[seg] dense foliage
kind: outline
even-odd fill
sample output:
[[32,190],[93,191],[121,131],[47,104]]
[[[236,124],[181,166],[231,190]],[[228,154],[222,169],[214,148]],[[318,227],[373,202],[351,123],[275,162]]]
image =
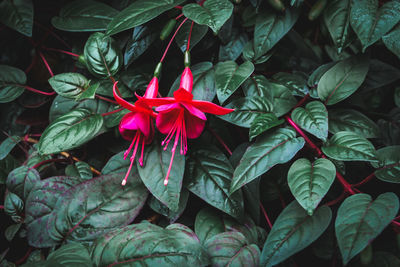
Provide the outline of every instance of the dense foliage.
[[400,266],[400,218],[399,214],[400,146],[400,0],[200,0],[103,0],[50,1],[46,0],[0,0],[0,154],[1,234],[0,266],[51,266],[321,266]]

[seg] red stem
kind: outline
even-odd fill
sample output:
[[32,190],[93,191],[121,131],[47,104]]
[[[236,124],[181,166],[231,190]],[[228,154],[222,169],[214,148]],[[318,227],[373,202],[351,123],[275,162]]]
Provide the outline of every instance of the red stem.
[[352,187],[358,187],[368,182],[374,178],[375,177],[375,173],[373,172],[360,182],[356,184],[353,184]]
[[67,43],[59,36],[56,34],[50,29],[44,26],[36,21],[34,21],[35,24],[41,28],[47,31],[52,35],[63,44],[70,49],[71,49],[71,46]]
[[175,6],[174,8],[180,10],[182,10],[183,7],[178,5],[179,6]]
[[71,52],[59,49],[53,48],[42,47],[45,49],[50,51],[54,51],[62,53],[73,56],[78,58],[79,56],[80,55]]
[[109,99],[105,97],[103,97],[99,95],[96,94],[95,97],[99,99],[104,100],[104,101],[112,103],[116,105],[119,105],[116,101]]
[[188,37],[187,46],[186,51],[189,51],[190,47],[190,43],[191,39],[192,31],[194,23],[194,21],[192,21]]
[[39,55],[44,63],[51,77],[55,76],[54,75],[53,72],[50,67],[47,61],[42,53],[42,52],[39,51]]
[[28,74],[36,63],[37,61],[37,55],[35,55],[32,60],[30,64],[24,72],[26,73],[24,74]]
[[175,20],[177,20],[183,16],[183,13],[182,13],[176,17]]
[[272,224],[265,209],[262,204],[260,200],[259,204],[262,211],[269,227],[271,230],[272,228]]
[[232,155],[232,151],[229,148],[225,143],[223,140],[214,130],[207,126],[207,128],[211,133],[224,148],[227,151],[229,155]]
[[100,114],[104,117],[115,113],[122,111],[124,108],[123,107],[106,113]]
[[41,166],[48,163],[57,162],[61,162],[70,161],[67,159],[50,159],[46,160],[39,162],[32,167],[34,169],[36,169]]
[[4,205],[0,205],[0,210],[4,209]]
[[26,261],[29,256],[30,255],[32,251],[32,247],[29,247],[25,255],[14,263],[17,265],[19,265]]
[[28,86],[22,86],[26,89],[32,92],[33,92],[44,95],[50,96],[56,94],[56,92],[55,91],[51,92],[46,92],[38,90]]
[[188,19],[189,18],[185,18],[179,25],[171,38],[168,44],[160,61],[162,63],[168,51],[170,46],[176,35],[182,26]]
[[297,108],[298,107],[302,106],[307,100],[310,96],[308,92],[292,109],[293,110]]

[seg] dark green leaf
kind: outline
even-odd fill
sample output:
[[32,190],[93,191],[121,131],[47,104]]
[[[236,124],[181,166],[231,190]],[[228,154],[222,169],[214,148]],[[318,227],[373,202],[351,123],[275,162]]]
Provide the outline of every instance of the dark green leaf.
[[34,11],[32,1],[30,0],[5,0],[0,3],[0,21],[9,27],[29,37],[32,37],[33,19]]
[[338,243],[342,256],[344,266],[355,256],[361,252],[375,237],[381,233],[384,229],[396,215],[399,208],[399,202],[398,197],[392,192],[379,195],[375,201],[367,194],[362,193],[350,196],[339,207],[335,223],[335,229]]
[[11,171],[19,166],[19,162],[11,155],[9,155],[4,158],[5,159],[0,160],[0,184],[5,184],[6,180],[8,175]]
[[274,52],[275,51],[270,51],[265,54],[260,56],[261,57],[256,57],[256,53],[254,47],[254,42],[253,40],[249,40],[244,46],[242,54],[244,54],[242,56],[245,61],[250,61],[254,63],[255,64],[261,64],[269,60],[273,54]]
[[329,111],[329,132],[334,133],[334,134],[340,131],[350,131],[354,133],[358,134],[366,138],[375,138],[379,136],[379,129],[377,125],[370,119],[361,113],[355,110],[349,109],[334,109]]
[[[24,85],[27,79],[25,73],[21,70],[10,66],[4,65],[0,65],[0,103],[5,103],[10,102],[14,100],[20,96],[24,91]],[[7,0],[2,3],[8,2]]]
[[88,109],[78,108],[60,117],[47,127],[40,138],[39,145],[39,150],[41,154],[51,154],[75,148],[87,142],[91,139],[95,137],[100,130],[103,124],[103,117],[99,114],[92,114]]
[[251,124],[249,132],[249,140],[251,141],[256,137],[269,129],[277,126],[283,123],[284,121],[285,120],[280,120],[272,113],[268,113],[266,114],[261,114],[257,116]]
[[226,62],[221,62],[216,65],[215,70],[215,76],[217,95],[219,102],[222,104],[230,97],[249,76],[253,73],[254,69],[254,65],[250,62],[246,61],[242,65],[238,65],[233,61],[224,61]]
[[335,65],[335,62],[331,62],[320,66],[312,72],[312,73],[309,77],[308,82],[307,82],[310,87],[310,91],[309,92],[311,97],[319,99],[317,88],[319,82],[321,78],[329,69]]
[[400,20],[399,11],[400,13],[400,2],[394,1],[387,2],[378,9],[378,0],[352,0],[352,4],[350,18],[351,25],[363,45],[363,52],[369,46],[377,41],[394,27]]
[[312,163],[308,159],[302,158],[294,162],[289,169],[287,178],[289,187],[292,193],[300,205],[306,210],[309,215],[312,215],[315,210],[322,199],[327,193],[335,179],[336,173],[336,167],[330,160],[322,158],[318,159]]
[[13,240],[17,232],[18,232],[22,225],[23,224],[19,223],[17,224],[13,224],[7,227],[4,234],[7,240],[10,242]]
[[262,75],[253,75],[255,76],[251,76],[243,83],[242,87],[244,92],[246,96],[260,96],[272,101],[273,100],[273,96],[270,87],[271,87],[271,83]]
[[[181,28],[178,32],[175,38],[175,40],[182,52],[186,51],[187,47],[188,36],[191,28],[192,22],[188,20],[183,24]],[[208,27],[204,25],[196,24],[197,23],[193,24],[193,25],[190,42],[190,46],[189,49],[192,50],[194,46],[200,42],[206,34],[208,30]]]
[[395,267],[400,266],[400,259],[394,255],[388,252],[381,251],[375,252],[374,250],[374,253],[372,261],[370,265],[370,266],[389,267]]
[[391,51],[399,58],[400,58],[400,24],[399,24],[393,28],[389,33],[382,37],[383,42],[387,48]]
[[379,161],[379,165],[377,166],[373,166],[377,168],[380,166],[380,168],[374,172],[377,178],[386,182],[396,183],[400,183],[400,146],[388,146],[377,150],[377,157]]
[[131,225],[111,232],[98,239],[92,246],[91,255],[93,261],[96,266],[104,266],[121,263],[140,266],[204,266],[208,265],[208,256],[202,247],[193,231],[189,228],[180,224],[173,224],[168,226],[164,229],[156,225],[148,223],[140,223]]
[[243,50],[244,46],[248,41],[248,37],[247,34],[243,33],[239,34],[238,32],[226,45],[221,45],[219,51],[219,57],[218,57],[220,61],[231,60],[235,60],[239,57]]
[[266,266],[267,267],[275,265],[283,261],[299,251],[303,250],[318,238],[326,229],[331,221],[332,213],[329,207],[324,206],[316,210],[315,214],[312,216],[308,216],[305,210],[295,201],[292,201],[281,213],[276,220],[268,236],[263,248],[260,261],[262,266]]
[[308,132],[321,139],[325,142],[328,136],[328,112],[325,105],[318,101],[314,101],[307,104],[305,108],[299,107],[292,111],[291,117],[295,123]]
[[355,92],[362,83],[367,75],[369,64],[368,58],[364,56],[355,56],[340,62],[336,64],[326,72],[322,76],[318,84],[318,94],[321,100],[325,101],[325,105],[330,105],[335,104],[339,102],[348,97]]
[[18,195],[20,198],[25,199],[27,198],[29,193],[38,181],[40,181],[40,175],[36,169],[33,169],[26,166],[20,166],[9,173],[6,183],[8,190]]
[[155,140],[152,145],[145,147],[144,162],[143,168],[140,165],[138,160],[137,163],[137,167],[140,177],[144,184],[151,193],[156,198],[170,209],[173,211],[177,211],[179,207],[180,194],[182,185],[182,181],[185,168],[185,156],[180,154],[178,150],[175,155],[169,177],[168,185],[164,186],[164,180],[166,177],[167,171],[169,167],[171,158],[171,148],[164,150],[160,143]]
[[198,196],[211,205],[236,218],[241,218],[244,212],[242,191],[240,191],[233,194],[229,194],[229,187],[231,183],[231,178],[233,173],[233,169],[227,157],[221,152],[215,148],[210,150],[200,149],[191,154],[188,164],[188,176],[190,180],[187,187],[190,191]]
[[190,19],[199,24],[209,26],[216,34],[225,22],[229,19],[232,14],[233,10],[233,5],[230,1],[226,0],[208,0],[201,6],[198,4],[188,4],[184,6],[182,10],[185,17]]
[[22,216],[24,208],[24,203],[23,201],[18,195],[11,192],[7,192],[5,195],[4,204],[4,211],[7,215],[11,216],[14,221],[18,223],[20,223],[23,221]]
[[[124,160],[124,151],[121,151],[110,158],[101,171],[102,174],[124,173],[126,173],[128,170],[130,163],[129,158],[128,158]],[[135,170],[132,170],[132,172],[135,172]]]
[[274,104],[273,113],[278,117],[279,117],[285,114],[291,110],[296,104],[297,102],[291,91],[285,86],[275,83],[270,83],[270,92],[273,96],[273,106]]
[[46,267],[57,266],[68,266],[85,267],[92,266],[93,264],[90,257],[89,253],[86,247],[81,244],[77,243],[73,243],[64,245],[49,254],[45,262],[39,262],[40,266]]
[[184,0],[139,0],[134,2],[122,11],[116,16],[113,19],[108,25],[106,34],[111,35],[118,33],[122,31],[130,29],[143,24],[151,20],[159,15],[164,12],[184,2]]
[[89,87],[89,81],[86,77],[79,73],[61,73],[50,78],[49,83],[54,90],[60,95],[67,98],[72,98],[72,99],[76,98]]
[[124,64],[126,68],[141,55],[145,52],[158,37],[158,33],[153,29],[149,27],[145,26],[139,26],[134,28],[132,35],[127,44],[126,49],[124,55]]
[[0,144],[0,160],[3,160],[12,150],[21,140],[21,138],[17,136],[11,136],[7,138]]
[[[76,172],[78,176],[76,177],[80,177],[83,180],[89,180],[93,178],[93,174],[91,170],[90,165],[85,162],[81,161],[77,162],[76,162],[73,166],[76,171]],[[72,166],[72,165],[68,165],[71,166]]]
[[224,116],[220,116],[221,119],[242,127],[250,128],[252,124],[256,118],[262,115],[271,114],[273,109],[273,105],[267,98],[259,96],[253,96],[247,97],[239,98],[233,101],[224,107],[234,109],[236,110]]
[[210,257],[211,264],[216,267],[229,266],[257,267],[259,264],[260,251],[256,244],[250,244],[248,240],[246,240],[245,236],[239,232],[223,232],[212,237],[206,241],[205,246]]
[[324,154],[331,158],[336,160],[351,161],[365,161],[376,162],[376,152],[374,146],[366,139],[358,134],[351,132],[346,131],[338,132],[327,141],[321,148]]
[[82,93],[77,96],[76,100],[78,101],[86,99],[94,99],[95,97],[96,91],[98,88],[100,84],[101,83],[94,83],[85,89]]
[[165,216],[168,218],[170,223],[174,223],[182,214],[185,211],[189,196],[189,191],[185,189],[182,189],[180,195],[178,209],[175,211],[173,211],[163,204],[156,198],[152,197],[148,203],[151,209],[152,209],[156,212]]
[[194,226],[195,232],[201,242],[204,243],[209,239],[216,235],[225,231],[224,221],[220,218],[219,214],[214,211],[213,209],[209,208],[203,208],[197,213]]
[[84,55],[87,67],[90,72],[97,77],[102,78],[111,76],[115,75],[123,64],[123,59],[122,54],[119,48],[113,38],[97,31],[90,36],[85,44],[84,51]]
[[302,73],[292,73],[280,72],[273,75],[273,79],[277,82],[283,85],[291,90],[293,95],[304,96],[308,93],[309,90],[307,84],[306,75]]
[[285,163],[292,159],[297,152],[303,147],[305,142],[303,138],[300,137],[296,138],[296,132],[293,130],[285,128],[281,128],[269,133],[267,133],[257,138],[256,142],[247,149],[238,165],[234,171],[233,178],[230,189],[230,192],[234,192],[244,185],[248,183],[264,173],[277,164]]
[[91,0],[78,0],[69,3],[64,6],[60,11],[59,16],[53,17],[51,21],[52,25],[56,28],[60,30],[75,32],[102,31],[106,30],[107,26],[110,22],[118,13],[118,11],[111,7],[103,3]]

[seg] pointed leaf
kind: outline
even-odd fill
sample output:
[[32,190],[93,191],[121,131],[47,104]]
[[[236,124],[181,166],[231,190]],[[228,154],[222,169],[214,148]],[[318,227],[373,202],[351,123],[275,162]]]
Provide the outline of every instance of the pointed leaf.
[[400,59],[400,24],[396,25],[391,31],[381,38],[386,47],[391,51]]
[[0,144],[0,160],[3,160],[13,149],[21,140],[21,138],[17,136],[11,136],[7,138]]
[[224,223],[220,217],[218,213],[216,213],[213,209],[209,208],[202,208],[197,214],[195,220],[195,224],[194,226],[195,232],[198,237],[203,244],[209,239],[216,235],[225,231]]
[[184,6],[182,10],[185,17],[190,19],[199,24],[209,26],[216,34],[225,22],[229,19],[232,14],[233,10],[233,5],[230,1],[226,0],[208,0],[201,6],[198,4],[188,4]]
[[[176,43],[177,43],[183,53],[187,48],[187,44],[188,38],[187,38],[191,29],[192,22],[189,20],[183,24],[181,28],[178,32],[175,38]],[[190,46],[189,49],[191,50],[201,41],[208,31],[209,28],[205,25],[201,25],[194,23],[192,29],[190,42]]]
[[361,252],[375,237],[381,233],[384,229],[396,215],[399,208],[399,198],[393,193],[390,192],[379,195],[375,201],[373,201],[370,195],[364,193],[353,195],[345,199],[339,208],[338,211],[335,223],[335,229],[338,243],[342,256],[344,266],[355,256]]
[[91,0],[77,0],[67,4],[61,8],[59,16],[53,17],[51,21],[52,25],[56,28],[60,30],[68,31],[73,32],[79,32],[102,31],[106,30],[107,26],[111,21],[118,13],[118,11],[111,7],[103,3]]
[[144,165],[142,168],[137,160],[137,167],[139,175],[144,184],[154,197],[173,211],[177,211],[179,207],[179,202],[185,165],[185,156],[180,154],[178,151],[175,155],[170,173],[168,184],[166,187],[163,183],[169,167],[171,156],[171,148],[167,150],[163,149],[159,142],[153,140],[153,144],[145,147],[144,161]]
[[100,130],[103,124],[103,117],[99,114],[92,114],[88,109],[78,108],[62,116],[49,125],[43,133],[39,142],[39,150],[41,154],[51,154],[75,148],[85,143],[96,136],[96,135]]
[[286,86],[276,83],[270,83],[270,91],[273,96],[273,101],[274,107],[273,111],[276,116],[279,117],[287,113],[288,112],[296,105],[297,101],[290,90]]
[[335,179],[336,173],[336,167],[330,160],[322,158],[318,159],[312,163],[308,159],[302,158],[294,162],[291,166],[288,172],[288,184],[292,193],[300,205],[306,210],[309,215],[312,215],[314,211],[322,199],[327,193]]
[[[0,103],[5,103],[10,102],[14,100],[20,96],[24,91],[24,85],[27,79],[25,73],[21,70],[10,66],[4,65],[0,65]],[[6,0],[2,3],[7,2]]]
[[148,223],[139,223],[115,230],[98,239],[93,245],[91,251],[91,256],[95,266],[105,266],[122,263],[131,265],[144,266],[204,266],[208,265],[208,257],[195,234],[190,228],[180,224],[174,224],[170,225],[164,229],[156,225]]
[[273,96],[270,88],[272,83],[268,81],[265,76],[261,75],[253,75],[255,76],[250,76],[243,84],[243,90],[246,96],[261,96],[267,98],[267,99],[272,101],[273,100]]
[[33,19],[34,11],[33,4],[31,0],[5,0],[0,3],[0,21],[9,27],[29,37],[32,37]]
[[275,165],[285,163],[292,159],[297,152],[303,147],[305,142],[303,138],[300,137],[296,138],[296,131],[286,128],[282,128],[258,137],[255,143],[247,149],[234,172],[230,190],[231,193],[237,190],[244,185],[248,183],[266,172]]
[[79,73],[62,73],[51,77],[48,81],[52,88],[60,95],[67,98],[75,99],[79,95],[86,90],[89,85],[89,81],[86,77]]
[[86,247],[81,244],[77,243],[72,243],[70,244],[64,245],[54,251],[50,253],[45,262],[40,262],[40,265],[45,267],[65,265],[82,266],[92,266],[93,263],[91,261],[90,256]]
[[29,193],[38,181],[40,181],[40,175],[36,169],[33,169],[26,166],[20,166],[9,173],[6,183],[7,189],[16,194],[22,199],[26,199]]
[[23,201],[18,195],[11,192],[7,192],[5,195],[4,204],[4,212],[11,217],[14,221],[18,223],[22,223],[23,221],[22,217],[24,209],[24,203]]
[[302,73],[295,73],[279,72],[275,74],[274,74],[272,78],[278,83],[283,85],[289,89],[290,89],[293,95],[304,96],[308,93],[309,93],[309,89],[308,89],[306,77],[308,77],[306,74]]
[[219,55],[218,57],[220,61],[231,60],[235,60],[239,57],[243,50],[245,45],[249,40],[248,41],[248,36],[244,33],[239,34],[238,32],[226,45],[221,45],[219,51]]
[[295,123],[308,132],[321,139],[325,142],[328,136],[328,112],[325,105],[318,101],[314,101],[307,104],[305,108],[299,107],[292,111],[291,117]]
[[223,232],[212,237],[206,241],[205,246],[210,257],[211,264],[216,267],[231,266],[255,267],[259,266],[260,249],[254,244],[249,244],[244,235],[239,232]]
[[[377,150],[377,155],[379,162],[380,168],[375,171],[375,176],[379,179],[386,182],[396,183],[400,183],[400,146],[388,146]],[[377,168],[379,166],[373,166]]]
[[244,212],[242,191],[240,191],[233,194],[229,194],[229,187],[231,183],[231,178],[233,173],[233,169],[229,161],[225,155],[214,147],[213,149],[202,149],[198,150],[192,154],[188,163],[188,174],[191,179],[187,186],[190,191],[198,196],[211,205],[236,218],[241,218]]
[[346,131],[342,131],[337,133],[326,143],[321,148],[324,154],[331,158],[336,160],[351,161],[364,161],[377,162],[376,156],[376,152],[374,146],[366,139],[355,133]]
[[124,64],[126,68],[134,61],[142,55],[152,44],[156,40],[158,36],[158,32],[151,28],[146,26],[138,26],[133,29],[132,35],[127,44],[126,49],[124,55]]
[[391,1],[384,4],[378,9],[378,0],[352,0],[352,4],[350,18],[351,25],[363,45],[363,51],[378,40],[395,26],[400,20],[400,2],[396,1]]
[[352,94],[358,89],[364,80],[368,71],[368,65],[369,67],[368,59],[364,56],[357,56],[341,61],[328,70],[320,79],[318,85],[318,95],[321,100],[325,101],[325,105],[330,105],[335,104],[350,96]]
[[7,227],[4,233],[5,237],[6,237],[7,241],[11,242],[14,238],[17,233],[20,229],[22,225],[22,223],[17,223],[19,224],[13,224]]
[[370,119],[361,113],[355,110],[349,109],[334,109],[329,111],[329,132],[334,134],[340,131],[350,131],[358,134],[366,138],[375,138],[380,135],[380,131],[377,125]]
[[305,210],[295,201],[292,201],[281,213],[276,220],[268,236],[263,248],[260,261],[262,266],[273,266],[281,262],[310,245],[313,242],[325,231],[331,221],[332,213],[329,207],[324,206],[316,210],[315,214],[312,216],[308,216]]
[[223,104],[239,87],[252,73],[254,70],[254,66],[251,62],[245,61],[242,65],[238,65],[233,61],[224,61],[226,62],[221,62],[216,65],[215,71],[215,75],[217,94],[218,99],[221,104]]
[[168,218],[169,222],[171,224],[175,222],[182,214],[185,211],[187,204],[190,192],[184,188],[183,190],[181,190],[178,207],[177,211],[173,211],[163,204],[157,199],[153,196],[148,203],[149,207],[156,212]]
[[261,114],[257,116],[251,124],[251,126],[249,132],[249,140],[251,141],[256,137],[269,129],[279,125],[283,123],[284,121],[285,120],[280,120],[272,113],[269,113],[265,114]]

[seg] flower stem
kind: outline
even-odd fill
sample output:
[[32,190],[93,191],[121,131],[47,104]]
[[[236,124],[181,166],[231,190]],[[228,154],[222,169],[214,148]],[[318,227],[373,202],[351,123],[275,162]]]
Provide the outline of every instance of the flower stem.
[[190,44],[192,32],[193,27],[194,23],[194,20],[193,22],[192,20],[191,25],[188,37],[187,46],[186,51],[189,51],[190,49]]
[[122,107],[120,108],[109,112],[103,113],[100,115],[104,117],[112,114],[117,113],[123,110],[125,108]]
[[71,52],[59,49],[53,48],[42,47],[45,49],[50,51],[54,51],[69,55],[79,58],[79,55]]
[[272,224],[265,209],[262,204],[260,200],[259,204],[262,211],[269,227],[271,230],[272,228]]
[[55,76],[54,75],[52,70],[44,56],[42,52],[39,51],[39,55],[44,63],[51,77]]
[[188,19],[189,18],[185,18],[179,25],[171,38],[165,50],[161,59],[160,60],[161,64],[165,58],[166,55],[170,47],[170,46],[176,35],[182,26]]
[[232,153],[232,152],[226,144],[218,134],[212,129],[208,126],[207,127],[207,128],[210,132],[224,148],[228,153],[231,157]]
[[51,92],[46,92],[38,90],[28,86],[23,86],[25,89],[30,91],[36,93],[49,96],[56,94],[56,92],[55,91]]

